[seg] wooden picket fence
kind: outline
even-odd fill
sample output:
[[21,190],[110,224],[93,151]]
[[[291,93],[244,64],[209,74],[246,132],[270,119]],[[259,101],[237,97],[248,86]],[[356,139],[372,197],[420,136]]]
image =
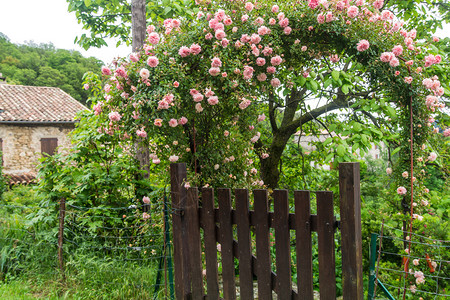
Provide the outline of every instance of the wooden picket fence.
[[[218,208],[215,207],[214,192],[213,188],[203,188],[199,199],[197,188],[184,189],[187,167],[183,164],[171,164],[171,187],[174,249],[175,289],[177,299],[220,299],[221,291],[224,299],[237,299],[237,278],[239,289],[239,299],[272,299],[272,290],[276,293],[278,299],[313,299],[312,231],[318,233],[318,252],[320,300],[336,299],[335,248],[335,231],[338,227],[341,233],[342,271],[343,296],[345,300],[363,300],[362,249],[360,203],[360,180],[358,163],[341,163],[339,167],[340,213],[340,221],[337,221],[333,211],[333,194],[327,191],[316,192],[317,208],[317,216],[310,213],[310,191],[294,191],[295,214],[289,212],[288,190],[274,190],[273,195],[274,212],[269,212],[268,190],[258,189],[253,191],[253,210],[250,210],[249,191],[244,189],[236,189],[234,195],[235,209],[232,208],[232,195],[230,189],[217,189]],[[297,289],[293,288],[291,272],[291,231],[295,231],[295,238],[297,278]],[[275,259],[276,273],[271,269],[270,228],[275,232]],[[217,243],[220,243],[221,263],[221,277],[218,271],[218,255]],[[257,293],[254,292],[254,279],[257,283]],[[256,247],[256,256],[252,251],[252,246]],[[235,269],[235,258],[239,260]],[[206,276],[202,266],[206,265]]]

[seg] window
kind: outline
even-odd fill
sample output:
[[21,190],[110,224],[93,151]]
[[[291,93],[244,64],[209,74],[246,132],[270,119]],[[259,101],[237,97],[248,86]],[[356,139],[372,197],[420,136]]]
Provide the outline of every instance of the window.
[[44,155],[49,155],[51,156],[55,154],[56,153],[56,149],[58,145],[58,139],[56,138],[43,138],[39,141],[41,141],[41,153]]

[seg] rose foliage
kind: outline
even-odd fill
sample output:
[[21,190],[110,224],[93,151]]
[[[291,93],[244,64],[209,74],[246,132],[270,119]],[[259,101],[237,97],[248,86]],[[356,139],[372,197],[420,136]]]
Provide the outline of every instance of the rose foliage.
[[[257,2],[230,1],[198,2],[197,18],[190,20],[183,18],[167,19],[163,22],[148,25],[148,35],[143,49],[102,69],[104,86],[98,95],[93,109],[101,124],[97,131],[103,135],[121,141],[124,146],[134,145],[137,140],[144,140],[151,150],[150,164],[164,168],[169,162],[187,162],[191,172],[188,184],[240,187],[263,184],[258,166],[271,159],[274,149],[260,145],[261,129],[267,114],[274,136],[278,128],[297,129],[295,116],[286,125],[273,117],[277,108],[267,104],[269,99],[278,98],[278,111],[283,111],[302,91],[317,96],[319,86],[324,90],[339,87],[339,94],[330,97],[343,96],[376,87],[376,91],[367,96],[382,99],[375,112],[399,127],[400,155],[399,166],[393,168],[399,183],[399,193],[407,196],[410,192],[408,184],[413,178],[400,175],[407,170],[410,159],[410,111],[412,103],[413,119],[413,148],[415,160],[414,177],[419,179],[421,166],[427,161],[436,159],[427,143],[433,132],[433,117],[445,106],[440,99],[446,92],[433,72],[442,59],[426,42],[416,40],[416,32],[403,29],[403,25],[390,11],[382,10],[383,0],[353,1],[319,0],[274,2],[265,0]],[[363,83],[348,82],[342,74],[343,64],[353,66],[364,74]],[[420,180],[415,181],[419,203],[423,187]],[[268,109],[264,115],[260,109]]]

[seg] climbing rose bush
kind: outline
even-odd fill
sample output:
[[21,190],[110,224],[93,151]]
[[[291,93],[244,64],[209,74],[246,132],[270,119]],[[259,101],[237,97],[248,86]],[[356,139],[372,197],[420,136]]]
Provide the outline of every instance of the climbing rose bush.
[[[258,160],[269,159],[271,154],[262,147],[253,147],[261,138],[261,127],[266,121],[258,115],[258,105],[263,109],[267,98],[307,86],[313,93],[317,92],[317,79],[309,74],[320,74],[323,64],[334,64],[337,71],[350,59],[368,74],[366,78],[369,84],[384,85],[382,96],[395,102],[394,117],[391,109],[383,108],[376,112],[387,115],[404,129],[400,135],[402,143],[401,157],[409,157],[409,105],[413,100],[414,156],[423,158],[414,162],[414,177],[420,179],[422,166],[428,159],[431,151],[427,146],[427,138],[433,133],[432,118],[445,104],[439,99],[445,93],[438,78],[432,74],[432,67],[442,61],[441,57],[427,52],[426,45],[422,46],[416,41],[416,32],[403,29],[403,25],[390,11],[382,10],[383,1],[310,0],[293,2],[197,1],[198,11],[194,20],[168,19],[148,26],[146,43],[141,51],[114,62],[111,66],[101,68],[104,79],[103,98],[94,105],[94,112],[104,123],[97,131],[121,139],[124,144],[134,144],[139,140],[150,148],[150,164],[165,166],[170,162],[187,162],[192,174],[190,181],[200,185],[240,186],[265,184],[259,179]],[[409,195],[408,182],[414,179],[400,176],[407,169],[408,159],[393,167],[400,196]],[[426,190],[419,179],[413,184],[422,191]],[[423,192],[418,192],[416,202],[420,202]],[[287,104],[281,102],[280,109]]]

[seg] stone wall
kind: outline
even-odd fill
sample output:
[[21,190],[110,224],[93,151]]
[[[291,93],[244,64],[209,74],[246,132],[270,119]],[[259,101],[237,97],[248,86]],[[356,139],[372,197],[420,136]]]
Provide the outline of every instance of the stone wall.
[[52,126],[10,125],[0,124],[0,138],[2,139],[3,163],[3,173],[16,175],[28,173],[36,173],[36,167],[39,161],[42,156],[41,151],[41,138],[58,138],[58,154],[66,149],[71,147],[70,141],[67,135],[74,127],[69,125]]

